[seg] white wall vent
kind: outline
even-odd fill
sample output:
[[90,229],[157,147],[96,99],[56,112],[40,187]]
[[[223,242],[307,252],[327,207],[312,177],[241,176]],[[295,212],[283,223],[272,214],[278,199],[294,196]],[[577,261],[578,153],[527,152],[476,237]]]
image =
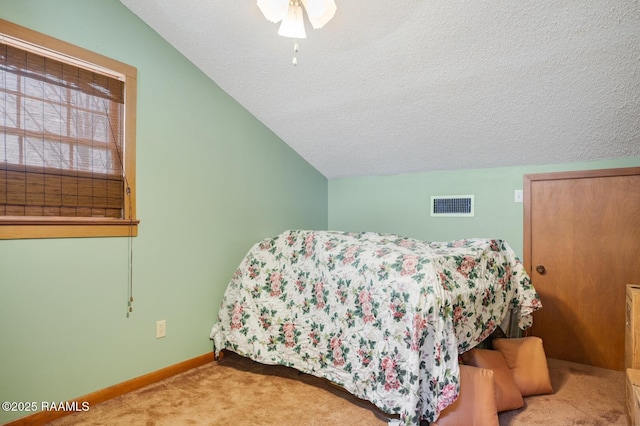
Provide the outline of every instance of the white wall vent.
[[474,217],[474,195],[448,195],[444,196],[431,196],[431,217]]

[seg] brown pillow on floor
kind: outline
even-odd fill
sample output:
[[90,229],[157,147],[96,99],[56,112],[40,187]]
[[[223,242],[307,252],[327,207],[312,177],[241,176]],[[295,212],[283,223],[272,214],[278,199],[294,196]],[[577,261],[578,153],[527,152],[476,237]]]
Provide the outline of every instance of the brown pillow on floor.
[[515,382],[511,372],[502,353],[495,350],[482,349],[474,348],[464,353],[461,357],[464,364],[492,370],[494,374],[496,389],[496,400],[498,412],[521,408],[525,404],[521,393]]
[[494,349],[502,353],[512,373],[515,382],[523,396],[533,395],[548,394],[553,392],[550,380],[548,366],[542,340],[538,337],[530,336],[529,337],[508,339],[495,339],[493,342]]
[[498,418],[495,394],[495,382],[493,370],[464,365],[460,365],[460,390],[458,398],[450,405],[443,410],[433,426],[498,426],[499,422]]

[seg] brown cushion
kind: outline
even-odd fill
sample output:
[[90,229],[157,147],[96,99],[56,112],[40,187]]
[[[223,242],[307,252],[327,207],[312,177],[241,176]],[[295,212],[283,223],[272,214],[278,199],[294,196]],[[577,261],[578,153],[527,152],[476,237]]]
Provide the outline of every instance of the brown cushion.
[[523,396],[533,395],[548,394],[553,392],[550,379],[547,361],[543,346],[542,340],[538,337],[530,336],[529,337],[509,339],[495,339],[493,342],[494,349],[502,353],[512,373],[515,383]]
[[464,364],[492,370],[494,372],[494,376],[496,387],[496,399],[498,412],[516,409],[520,408],[525,404],[521,393],[515,382],[511,372],[501,352],[495,350],[481,349],[474,348],[464,353],[461,358]]
[[439,417],[433,426],[498,426],[499,422],[498,418],[495,394],[495,382],[493,370],[464,365],[460,365],[460,390],[458,398],[441,412]]

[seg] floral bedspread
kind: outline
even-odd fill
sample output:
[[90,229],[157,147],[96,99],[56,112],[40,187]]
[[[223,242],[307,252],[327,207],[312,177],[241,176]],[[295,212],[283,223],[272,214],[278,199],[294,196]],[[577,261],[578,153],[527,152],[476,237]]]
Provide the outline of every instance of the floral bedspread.
[[541,307],[540,300],[523,266],[509,246],[502,240],[471,239],[442,243],[429,243],[390,234],[292,230],[257,243],[245,257],[233,276],[225,293],[217,321],[211,332],[215,352],[227,349],[265,364],[282,364],[332,381],[358,397],[371,402],[386,413],[399,414],[405,425],[418,425],[421,418],[433,423],[444,408],[456,399],[459,389],[458,354],[473,348],[495,330],[512,308],[520,309],[519,327],[524,329],[532,324],[531,313]]

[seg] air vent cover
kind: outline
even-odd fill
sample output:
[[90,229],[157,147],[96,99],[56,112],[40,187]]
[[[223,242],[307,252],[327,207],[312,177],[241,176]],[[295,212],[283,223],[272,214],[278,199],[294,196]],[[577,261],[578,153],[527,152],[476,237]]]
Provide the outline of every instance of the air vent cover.
[[447,195],[445,196],[431,196],[431,216],[438,217],[474,217],[474,195]]

